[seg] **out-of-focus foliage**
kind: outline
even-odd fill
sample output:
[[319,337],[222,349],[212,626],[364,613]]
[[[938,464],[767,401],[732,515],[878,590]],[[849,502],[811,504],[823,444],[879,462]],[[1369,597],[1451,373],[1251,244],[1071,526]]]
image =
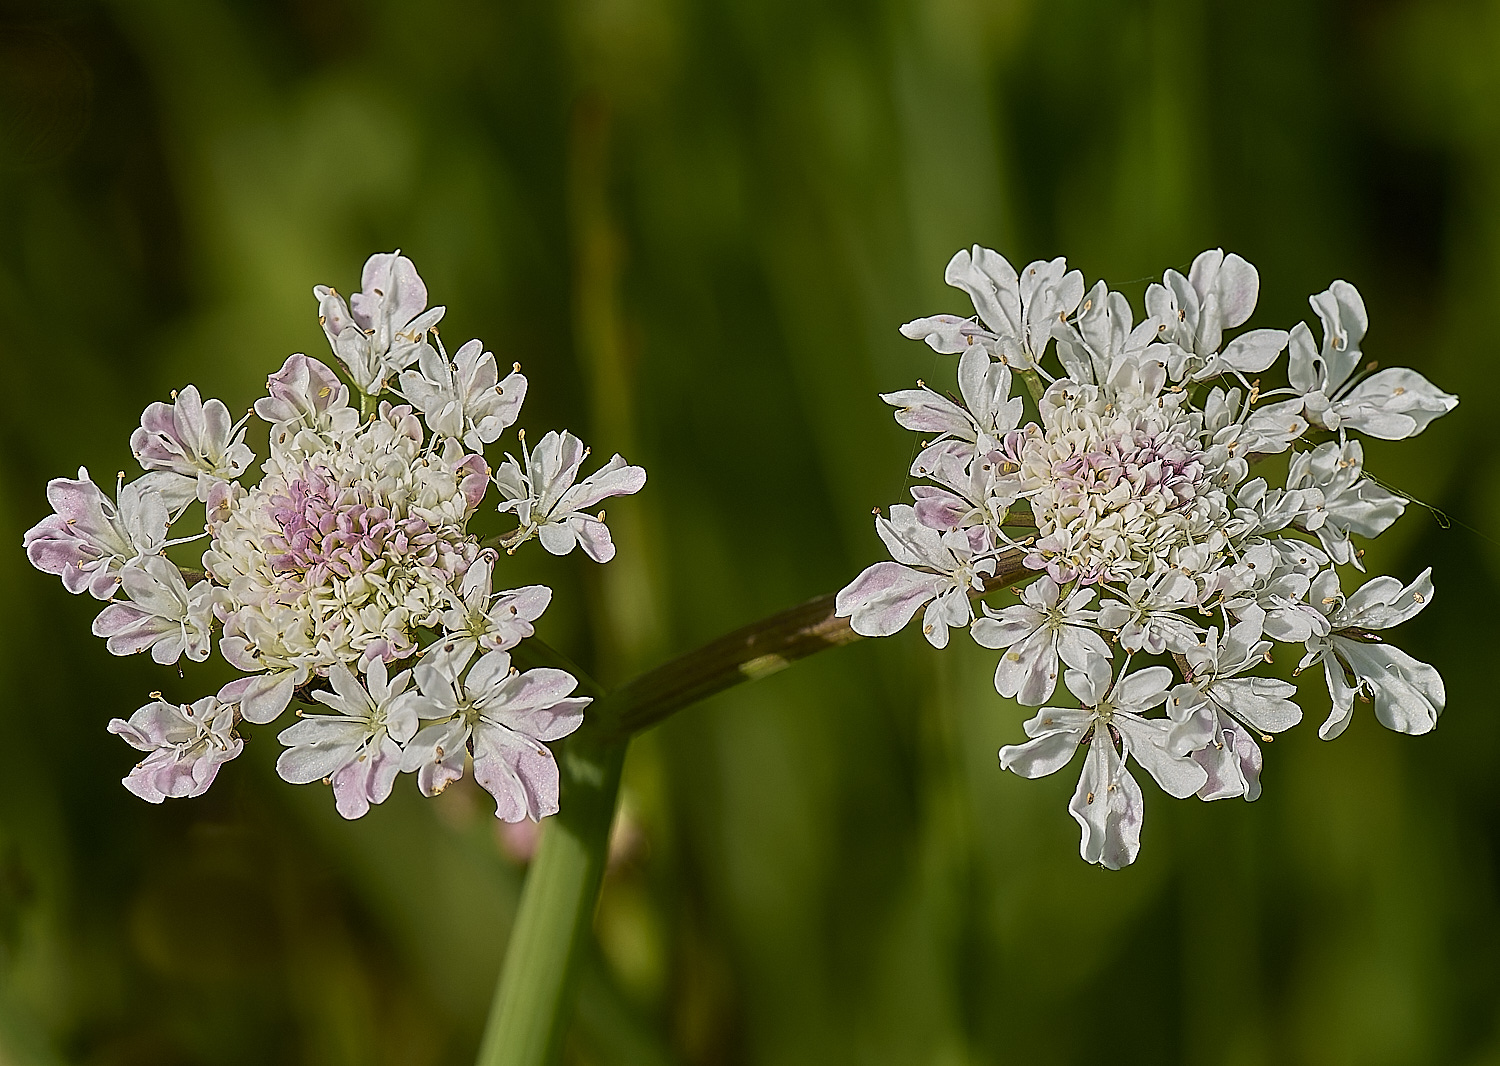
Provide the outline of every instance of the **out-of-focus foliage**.
[[[1372,472],[1454,516],[1450,530],[1416,508],[1380,545],[1376,568],[1410,578],[1416,557],[1436,561],[1437,603],[1401,635],[1402,646],[1446,674],[1449,712],[1434,736],[1395,737],[1364,714],[1337,744],[1306,726],[1277,741],[1259,803],[1179,803],[1150,792],[1143,859],[1115,875],[1080,862],[1064,777],[1031,783],[1001,775],[994,754],[1026,716],[993,694],[982,652],[933,653],[915,633],[840,650],[686,712],[636,743],[627,768],[626,813],[568,1054],[578,1063],[1475,1063],[1500,1061],[1500,793],[1492,733],[1500,567],[1493,305],[1500,278],[1500,9],[1495,0],[1211,3],[1191,0],[788,0],[357,3],[351,0],[57,2],[8,4],[0,18],[0,519],[5,641],[0,646],[0,1061],[7,1064],[462,1063],[472,1058],[522,876],[472,789],[421,802],[409,780],[360,824],[343,824],[324,790],[276,781],[274,729],[258,729],[206,798],[148,807],[117,785],[133,754],[103,727],[156,689],[191,699],[223,680],[212,665],[175,673],[109,656],[87,630],[94,607],[25,566],[20,533],[44,514],[43,482],[85,463],[102,479],[129,460],[126,439],[145,404],[190,381],[242,411],[289,351],[324,352],[310,285],[352,286],[366,254],[401,245],[444,303],[449,340],[477,335],[532,377],[528,425],[589,425],[588,440],[649,467],[647,492],[612,509],[621,558],[602,575],[583,560],[523,562],[560,588],[541,634],[612,681],[764,613],[839,586],[879,554],[869,508],[901,498],[910,443],[875,393],[934,376],[941,358],[895,333],[904,319],[967,306],[940,278],[951,251],[981,241],[1017,260],[1060,254],[1140,299],[1147,277],[1222,244],[1261,267],[1260,325],[1290,326],[1334,276],[1358,283],[1373,313],[1368,356],[1420,369],[1464,404],[1407,447],[1368,446]],[[1313,677],[1304,702],[1316,722],[1327,704]]]

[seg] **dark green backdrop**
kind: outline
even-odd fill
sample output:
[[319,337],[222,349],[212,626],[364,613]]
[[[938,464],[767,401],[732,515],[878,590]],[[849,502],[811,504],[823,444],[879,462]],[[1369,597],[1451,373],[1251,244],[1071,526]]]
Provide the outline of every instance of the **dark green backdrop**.
[[145,404],[190,381],[242,411],[290,351],[325,355],[310,286],[352,288],[365,255],[401,245],[449,310],[445,338],[478,336],[532,377],[525,426],[570,428],[650,469],[647,491],[611,508],[621,558],[608,568],[528,552],[509,573],[557,585],[542,635],[612,681],[766,612],[838,587],[880,554],[869,510],[902,498],[911,444],[875,393],[952,370],[895,326],[921,314],[967,309],[940,276],[956,247],[985,242],[1017,261],[1060,254],[1140,300],[1147,278],[1221,244],[1262,269],[1261,325],[1290,326],[1335,276],[1358,283],[1372,310],[1367,355],[1421,370],[1464,403],[1414,442],[1367,447],[1373,472],[1453,515],[1449,530],[1417,507],[1370,552],[1374,566],[1408,578],[1431,562],[1440,596],[1401,639],[1447,677],[1449,710],[1434,736],[1396,737],[1362,716],[1336,744],[1316,739],[1327,695],[1307,684],[1310,723],[1272,745],[1260,802],[1175,803],[1150,787],[1142,860],[1116,875],[1080,862],[1066,775],[1033,783],[1000,774],[994,754],[1025,717],[989,688],[993,656],[961,641],[940,656],[914,632],[833,652],[684,713],[635,744],[626,773],[627,832],[605,891],[569,1054],[576,1063],[930,1064],[1049,1063],[1500,1063],[1500,769],[1495,728],[1497,593],[1496,301],[1500,288],[1500,4],[1495,1],[891,0],[573,0],[567,3],[83,0],[0,7],[0,540],[0,738],[0,1064],[461,1064],[472,1058],[523,874],[473,789],[422,802],[409,781],[360,824],[342,823],[325,790],[277,781],[273,730],[260,727],[206,798],[149,807],[118,786],[133,754],[103,727],[158,688],[188,699],[217,687],[223,664],[176,672],[109,656],[87,630],[95,606],[26,567],[20,533],[46,513],[43,482],[86,463],[101,482],[130,459],[126,441]]

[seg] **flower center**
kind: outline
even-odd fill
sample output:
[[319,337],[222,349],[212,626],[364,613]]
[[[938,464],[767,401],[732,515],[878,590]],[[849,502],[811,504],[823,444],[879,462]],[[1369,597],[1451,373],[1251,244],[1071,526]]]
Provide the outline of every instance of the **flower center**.
[[376,420],[355,434],[298,461],[268,470],[260,485],[234,500],[213,526],[214,541],[204,563],[230,591],[234,614],[225,629],[245,636],[261,654],[285,661],[344,662],[376,655],[388,663],[415,653],[415,628],[437,624],[453,592],[479,551],[477,540],[463,531],[469,505],[455,472],[420,453],[420,439]]
[[309,470],[269,499],[270,515],[279,530],[268,539],[267,552],[272,569],[277,573],[306,575],[309,585],[321,584],[329,574],[345,579],[361,572],[391,549],[397,556],[426,555],[439,538],[427,522],[415,517],[397,518],[389,508],[378,503],[370,489],[364,486],[340,486],[321,470]]
[[1029,498],[1039,533],[1027,564],[1047,571],[1060,583],[1077,579],[1085,583],[1125,580],[1170,563],[1174,550],[1205,538],[1228,517],[1225,493],[1214,485],[1215,466],[1204,449],[1201,415],[1183,408],[1177,397],[1106,397],[1095,386],[1071,386],[1043,414],[1045,429],[1011,433],[1003,446],[1007,460],[1018,464],[1023,496]]

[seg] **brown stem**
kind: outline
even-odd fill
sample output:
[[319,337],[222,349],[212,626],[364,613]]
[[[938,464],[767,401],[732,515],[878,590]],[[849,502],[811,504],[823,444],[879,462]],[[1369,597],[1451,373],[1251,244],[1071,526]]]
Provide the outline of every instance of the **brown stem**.
[[[609,699],[618,715],[618,728],[629,734],[645,729],[682,708],[745,681],[756,680],[783,669],[797,659],[860,639],[850,626],[850,619],[835,616],[835,594],[827,594],[735,631],[633,679],[610,693]],[[1034,573],[1023,565],[1023,552],[1011,549],[998,556],[995,575],[986,581],[985,593],[1008,586]]]

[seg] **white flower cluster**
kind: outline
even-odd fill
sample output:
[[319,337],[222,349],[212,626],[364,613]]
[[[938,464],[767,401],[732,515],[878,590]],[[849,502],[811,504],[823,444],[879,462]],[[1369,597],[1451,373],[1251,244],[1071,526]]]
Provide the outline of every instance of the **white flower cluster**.
[[[145,474],[107,494],[87,476],[51,481],[47,494],[55,512],[27,532],[23,543],[32,565],[107,603],[92,627],[117,656],[149,651],[159,664],[208,658],[217,629],[220,655],[245,675],[192,705],[174,706],[158,698],[109,728],[147,754],[123,782],[146,800],[200,795],[242,747],[238,723],[270,724],[296,699],[328,707],[283,730],[279,774],[292,783],[329,782],[340,814],[355,819],[390,795],[397,773],[414,772],[421,792],[431,796],[464,774],[467,761],[507,822],[557,811],[559,774],[546,743],[576,730],[589,699],[572,696],[577,680],[558,669],[515,670],[508,654],[532,629],[553,595],[545,585],[495,591],[493,573],[500,554],[467,528],[493,484],[499,513],[516,513],[521,525],[500,543],[508,552],[534,536],[554,555],[580,544],[591,559],[606,563],[615,551],[603,513],[586,513],[604,499],[641,490],[646,472],[617,456],[594,474],[579,478],[588,451],[572,433],[547,433],[533,448],[490,467],[483,452],[517,421],[528,384],[518,367],[501,379],[495,357],[474,339],[449,357],[434,329],[441,317],[410,260],[397,253],[373,255],[364,266],[361,291],[347,303],[331,287],[315,287],[322,327],[360,398],[325,363],[301,354],[289,357],[253,410],[269,427],[269,454],[254,485],[240,481],[255,459],[244,438],[249,415],[235,423],[220,400],[203,401],[193,385],[146,409],[130,445]],[[168,547],[207,538],[199,572],[183,570],[166,555]],[[203,526],[195,535],[174,538],[170,531],[199,503]]]
[[[1433,597],[1429,568],[1408,585],[1378,576],[1345,595],[1337,566],[1365,567],[1350,537],[1374,538],[1400,517],[1408,501],[1365,474],[1359,434],[1391,441],[1413,436],[1458,403],[1412,370],[1361,365],[1367,311],[1355,287],[1341,280],[1309,301],[1321,323],[1320,343],[1308,327],[1239,331],[1258,301],[1258,273],[1245,259],[1215,249],[1197,256],[1187,276],[1171,269],[1145,293],[1146,319],[1136,325],[1127,299],[1100,282],[1089,291],[1061,257],[1016,270],[995,251],[974,247],[949,261],[945,280],[971,295],[977,317],[935,316],[903,325],[902,334],[959,357],[957,397],[919,386],[883,396],[901,426],[929,435],[910,472],[927,481],[875,523],[894,560],[870,566],[838,596],[838,611],[863,636],[893,635],[922,610],[922,633],[939,649],[963,625],[981,646],[1002,651],[994,682],[1000,694],[1041,709],[1025,726],[1028,742],[1000,750],[1001,766],[1029,778],[1053,773],[1087,749],[1070,811],[1082,828],[1082,856],[1113,869],[1138,855],[1143,797],[1125,761],[1130,757],[1174,797],[1258,797],[1262,742],[1301,720],[1293,683],[1260,675],[1276,642],[1303,645],[1300,670],[1322,663],[1333,705],[1319,735],[1334,738],[1348,725],[1356,695],[1373,701],[1376,718],[1394,731],[1417,734],[1433,729],[1446,699],[1438,671],[1384,642],[1382,632],[1420,612]],[[1037,574],[1011,607],[971,606],[1006,552]],[[1291,450],[1283,486],[1250,475],[1258,460]],[[1285,353],[1287,386],[1263,387],[1259,378]],[[1018,376],[1034,398],[1036,418],[1027,422],[1024,398],[1010,394]],[[1059,671],[1078,708],[1053,706]],[[1062,373],[1042,366],[1050,346]]]

